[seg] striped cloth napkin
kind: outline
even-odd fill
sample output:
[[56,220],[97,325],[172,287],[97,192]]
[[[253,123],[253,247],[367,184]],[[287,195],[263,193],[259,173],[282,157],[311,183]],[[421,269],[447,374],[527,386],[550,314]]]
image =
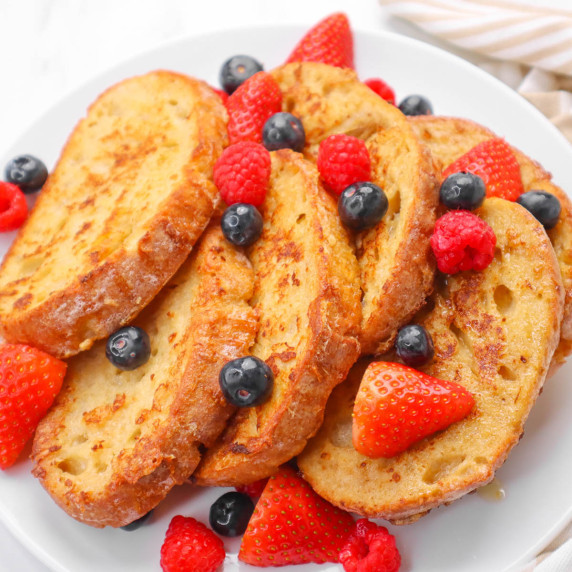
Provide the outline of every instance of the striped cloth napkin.
[[389,14],[403,18],[455,48],[469,54],[469,59],[514,88],[544,113],[572,143],[572,11],[550,7],[551,2],[538,0],[534,3],[502,0],[379,0]]
[[[534,3],[502,0],[378,0],[391,15],[405,19],[440,40],[455,51],[514,88],[544,113],[572,143],[572,11],[550,7],[550,0],[538,0]],[[520,572],[572,572],[572,522],[564,531],[531,562]]]

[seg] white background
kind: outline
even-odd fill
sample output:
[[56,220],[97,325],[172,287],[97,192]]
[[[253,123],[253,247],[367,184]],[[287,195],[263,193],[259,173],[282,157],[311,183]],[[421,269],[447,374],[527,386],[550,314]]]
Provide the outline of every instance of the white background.
[[[431,40],[408,24],[394,19],[374,0],[288,0],[284,2],[272,0],[105,0],[0,0],[0,157],[16,137],[63,95],[110,66],[131,56],[178,37],[252,24],[298,23],[310,26],[331,12],[343,10],[350,16],[353,27],[368,30],[389,30],[427,40]],[[21,547],[11,534],[0,523],[0,570],[42,572],[48,570]],[[554,3],[568,9],[568,0],[560,0]],[[217,69],[222,62],[212,63]]]

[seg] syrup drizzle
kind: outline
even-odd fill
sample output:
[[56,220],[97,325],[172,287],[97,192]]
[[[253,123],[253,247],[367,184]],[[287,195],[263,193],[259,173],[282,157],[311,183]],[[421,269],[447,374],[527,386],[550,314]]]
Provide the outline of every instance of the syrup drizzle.
[[506,495],[505,489],[504,489],[501,481],[496,477],[489,483],[477,489],[477,494],[482,498],[488,501],[498,502],[504,499]]

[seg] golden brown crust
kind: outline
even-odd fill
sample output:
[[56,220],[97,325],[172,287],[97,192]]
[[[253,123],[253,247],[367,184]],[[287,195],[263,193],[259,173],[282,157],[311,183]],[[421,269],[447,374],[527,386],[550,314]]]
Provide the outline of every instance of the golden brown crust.
[[131,372],[120,372],[107,361],[103,341],[70,361],[64,388],[52,408],[37,429],[33,447],[34,473],[59,505],[76,519],[96,527],[125,525],[153,509],[174,485],[184,482],[194,470],[200,459],[200,446],[210,446],[223,429],[234,408],[223,398],[218,382],[219,369],[229,360],[246,354],[254,341],[258,325],[254,311],[249,305],[254,278],[250,262],[223,238],[219,222],[214,222],[205,233],[195,252],[135,323],[149,332],[153,353],[148,363]]
[[317,169],[298,154],[285,150],[272,154],[272,173],[270,187],[262,209],[264,224],[262,235],[249,252],[256,276],[253,304],[259,314],[261,327],[251,353],[267,362],[275,374],[274,390],[269,401],[260,406],[239,411],[217,444],[207,452],[194,476],[200,485],[237,485],[266,477],[299,452],[320,426],[326,402],[333,387],[341,381],[359,354],[358,336],[360,316],[358,267],[347,233],[340,223],[334,199],[324,191],[319,183]]
[[8,252],[0,269],[0,330],[8,341],[31,343],[58,357],[68,357],[91,346],[95,340],[102,338],[129,321],[149,302],[183,262],[208,222],[218,200],[218,193],[212,181],[212,167],[226,142],[226,113],[217,95],[204,83],[172,72],[160,71],[123,81],[109,89],[97,99],[72,134],[32,213]]
[[[562,208],[560,219],[556,226],[548,232],[558,260],[565,292],[565,303],[560,342],[555,352],[549,373],[549,377],[563,364],[566,358],[572,351],[572,202],[565,192],[551,181],[551,175],[536,162],[513,147],[516,156],[520,166],[522,180],[525,191],[536,190],[544,190],[558,197]],[[428,146],[441,170],[479,143],[496,136],[492,131],[474,122],[465,119],[444,117],[418,116],[409,119],[420,140]]]
[[388,211],[380,223],[374,228],[361,234],[357,239],[362,288],[364,293],[362,301],[363,318],[360,339],[362,354],[376,354],[388,351],[400,327],[409,321],[425,301],[432,289],[435,270],[435,261],[430,246],[430,239],[435,222],[438,199],[438,178],[430,155],[409,130],[398,127],[380,131],[367,141],[372,163],[373,181],[383,189],[389,201]]
[[298,458],[298,464],[305,477],[320,495],[341,507],[369,517],[381,517],[401,524],[411,522],[430,509],[453,500],[490,481],[522,434],[524,423],[544,381],[558,339],[563,306],[563,290],[557,261],[549,240],[540,224],[526,211],[514,203],[495,198],[487,200],[478,212],[492,227],[497,237],[496,255],[490,266],[482,272],[466,272],[438,280],[438,285],[428,304],[415,318],[432,334],[436,351],[434,361],[420,369],[434,376],[458,382],[473,393],[477,405],[467,418],[421,441],[391,459],[370,459],[357,453],[351,443],[351,412],[364,365],[335,390],[328,404],[323,427]]
[[378,226],[356,237],[363,293],[360,344],[365,355],[387,351],[398,331],[417,311],[431,291],[436,264],[428,242],[433,229],[438,198],[438,174],[429,153],[419,142],[406,117],[395,106],[390,105],[359,80],[352,70],[336,68],[322,64],[305,62],[285,65],[272,72],[283,93],[283,109],[302,119],[306,135],[305,156],[315,161],[320,141],[333,134],[342,133],[366,139],[371,158],[373,181],[383,188],[389,199],[390,209]]

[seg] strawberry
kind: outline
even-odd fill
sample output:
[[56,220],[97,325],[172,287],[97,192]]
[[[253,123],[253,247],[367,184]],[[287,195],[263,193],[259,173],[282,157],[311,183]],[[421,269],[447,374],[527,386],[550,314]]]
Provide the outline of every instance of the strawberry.
[[364,455],[373,458],[383,457],[389,458],[405,450],[411,445],[423,438],[443,429],[467,416],[474,406],[474,397],[465,389],[456,383],[439,379],[398,363],[382,362],[372,362],[365,371],[354,405],[353,422],[353,443],[356,450]]
[[240,561],[257,566],[277,566],[310,563],[338,562],[338,554],[353,528],[354,522],[349,514],[335,507],[317,495],[304,480],[299,477],[291,467],[283,466],[278,473],[270,478],[255,509],[243,538],[239,554]]
[[24,345],[6,345],[0,346],[0,469],[6,469],[14,463],[28,441],[32,436],[38,423],[48,410],[61,387],[67,364],[35,348]]
[[502,138],[492,138],[478,144],[456,160],[443,171],[443,180],[453,173],[468,172],[481,177],[486,184],[486,197],[499,197],[514,202],[524,191],[518,162],[510,146]]
[[354,59],[353,38],[348,18],[344,13],[334,13],[321,21],[309,30],[299,42],[286,60],[286,63],[297,62],[319,62],[338,67],[354,69]]
[[265,478],[254,482],[247,485],[243,485],[235,487],[237,492],[243,493],[249,496],[250,498],[257,499],[261,496],[263,491],[269,479]]
[[233,144],[242,141],[262,142],[262,131],[264,124],[269,117],[281,111],[282,95],[279,86],[270,74],[261,71],[250,77],[233,92],[228,98],[226,105],[229,116],[228,127],[229,143]]
[[225,558],[225,551],[223,542],[216,534],[202,523],[193,518],[176,515],[170,522],[161,551],[160,565],[163,572],[214,572],[219,569]]

